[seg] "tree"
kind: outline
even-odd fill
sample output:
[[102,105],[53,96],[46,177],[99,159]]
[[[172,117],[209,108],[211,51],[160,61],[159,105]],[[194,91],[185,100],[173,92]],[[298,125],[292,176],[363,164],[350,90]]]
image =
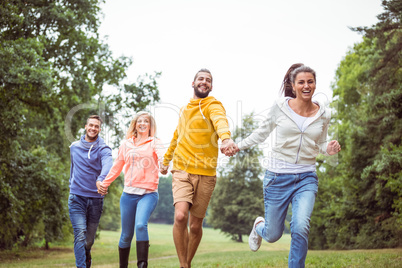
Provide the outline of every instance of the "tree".
[[158,223],[173,224],[174,220],[174,208],[173,204],[172,183],[172,176],[170,173],[168,177],[160,177],[159,182],[158,188],[159,198],[157,206],[152,214],[150,218],[150,222]]
[[[353,28],[363,34],[363,41],[355,46],[340,64],[333,87],[339,125],[339,140],[343,147],[338,166],[335,171],[323,162],[319,166],[324,171],[319,185],[327,191],[317,199],[319,208],[313,215],[311,230],[317,228],[310,237],[312,247],[321,248],[371,248],[394,247],[402,245],[401,211],[402,181],[402,85],[402,31],[401,27],[402,7],[401,1],[383,1],[385,12],[378,16],[379,22],[370,28],[366,27]],[[317,237],[324,233],[325,239]]]
[[104,198],[104,205],[101,219],[99,225],[99,230],[106,230],[117,231],[121,227],[121,223],[120,218],[121,218],[120,209],[120,198],[122,194],[124,186],[124,175],[120,174],[112,184],[108,188],[108,194]]
[[[104,1],[90,0],[62,0],[58,1],[36,0],[29,1],[16,0],[1,2],[0,7],[0,190],[0,221],[2,225],[0,232],[0,248],[10,248],[16,244],[26,246],[35,241],[45,240],[47,244],[63,237],[63,226],[69,223],[66,209],[68,189],[69,165],[68,134],[76,140],[89,114],[101,113],[110,128],[119,131],[120,125],[108,121],[118,109],[130,109],[134,111],[159,100],[156,80],[160,73],[140,79],[134,84],[122,85],[122,79],[126,76],[125,72],[132,60],[125,57],[113,58],[108,46],[101,42],[98,35],[100,4]],[[118,97],[108,95],[105,90],[106,86],[113,87],[117,92]],[[120,103],[129,99],[126,103]]]
[[[253,222],[258,215],[263,215],[264,211],[264,206],[262,184],[260,177],[263,172],[258,159],[262,156],[262,151],[257,147],[253,147],[248,149],[240,151],[236,156],[229,159],[228,168],[222,171],[218,179],[210,204],[207,217],[207,223],[216,229],[220,229],[224,233],[230,236],[234,241],[243,242],[242,235],[248,235]],[[233,139],[247,137],[256,127],[256,123],[253,119],[253,114],[246,116],[243,120],[243,129],[237,127],[233,133]]]

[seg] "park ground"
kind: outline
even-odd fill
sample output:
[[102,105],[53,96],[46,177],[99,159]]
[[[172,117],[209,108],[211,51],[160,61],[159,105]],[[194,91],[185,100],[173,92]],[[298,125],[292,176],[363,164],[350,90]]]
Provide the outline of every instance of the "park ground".
[[[193,267],[243,267],[287,267],[287,257],[290,245],[290,235],[285,234],[280,240],[272,244],[264,242],[258,252],[250,252],[248,245],[248,236],[243,236],[244,244],[233,241],[218,230],[204,227],[204,235],[199,248],[192,264]],[[386,268],[393,267],[402,267],[402,248],[390,249],[344,250],[309,250],[306,262],[306,267],[382,267]],[[21,268],[30,267],[75,267],[75,263],[73,251],[73,244],[72,240],[63,244],[51,244],[51,250],[37,249],[0,251],[0,267],[17,267]],[[172,236],[172,225],[149,224],[150,240],[149,267],[179,267]],[[93,263],[93,268],[101,267],[103,268],[118,267],[118,251],[117,247],[120,232],[106,231],[101,231],[99,239],[95,243],[92,251]],[[129,267],[136,267],[136,256],[135,247],[131,250]]]

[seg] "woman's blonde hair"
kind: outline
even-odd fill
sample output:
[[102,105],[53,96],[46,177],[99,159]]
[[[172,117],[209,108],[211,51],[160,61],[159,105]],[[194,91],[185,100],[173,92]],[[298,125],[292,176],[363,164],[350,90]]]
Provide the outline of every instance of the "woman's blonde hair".
[[154,117],[149,113],[144,111],[139,111],[141,112],[136,113],[133,118],[131,122],[128,130],[126,135],[126,139],[129,139],[133,137],[137,137],[137,133],[136,126],[138,118],[143,115],[147,115],[150,120],[150,127],[149,136],[154,137],[156,133],[156,125]]

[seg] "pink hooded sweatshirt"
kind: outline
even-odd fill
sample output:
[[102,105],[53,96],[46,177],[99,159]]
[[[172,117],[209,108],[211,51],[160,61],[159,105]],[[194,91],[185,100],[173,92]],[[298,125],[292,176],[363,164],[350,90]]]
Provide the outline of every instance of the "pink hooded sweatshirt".
[[103,185],[107,187],[118,177],[123,169],[124,167],[124,185],[128,187],[133,187],[145,189],[153,191],[157,189],[159,181],[159,164],[163,159],[163,147],[161,141],[154,137],[150,137],[145,141],[139,144],[134,144],[134,137],[129,139],[124,140],[119,149],[118,156],[114,162],[110,171],[103,181]]

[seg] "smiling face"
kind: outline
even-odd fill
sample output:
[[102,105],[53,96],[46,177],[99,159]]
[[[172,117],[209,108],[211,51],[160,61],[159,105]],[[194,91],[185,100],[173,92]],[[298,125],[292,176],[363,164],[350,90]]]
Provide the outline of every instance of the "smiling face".
[[204,72],[199,72],[195,80],[193,81],[192,86],[194,89],[194,99],[204,98],[207,97],[212,90],[212,76],[210,73]]
[[305,100],[311,100],[316,88],[315,79],[313,74],[308,72],[301,72],[299,73],[298,73],[292,86],[296,96],[296,99]]
[[138,117],[136,124],[136,128],[137,136],[138,138],[138,135],[144,136],[148,136],[150,135],[151,121],[150,117],[147,115],[140,115],[142,116]]
[[97,119],[96,119],[91,118],[87,120],[87,124],[85,126],[86,133],[85,138],[86,141],[91,142],[95,141],[97,138],[101,130],[101,122]]

